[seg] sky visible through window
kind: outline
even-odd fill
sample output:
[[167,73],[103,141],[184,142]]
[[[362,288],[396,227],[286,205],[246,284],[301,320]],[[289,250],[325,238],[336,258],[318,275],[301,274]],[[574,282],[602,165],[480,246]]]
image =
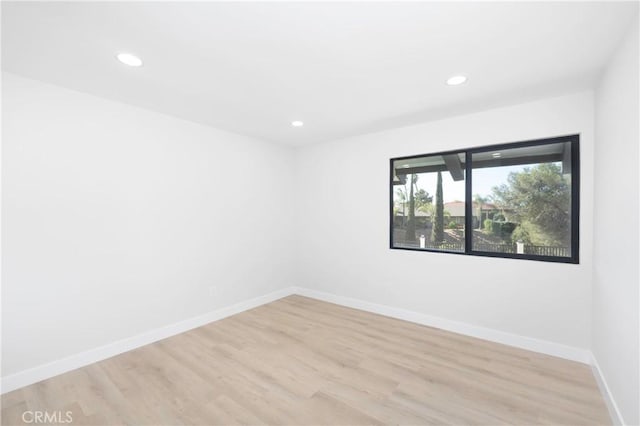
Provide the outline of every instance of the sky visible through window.
[[[473,170],[472,195],[478,194],[484,197],[491,196],[493,193],[492,188],[506,182],[510,173],[523,171],[525,167],[530,167],[535,165],[513,166],[496,167],[477,169]],[[443,186],[443,198],[445,203],[465,200],[465,186],[464,181],[454,182],[449,172],[442,172]],[[426,191],[431,195],[435,195],[437,173],[427,173],[419,175],[417,187]]]

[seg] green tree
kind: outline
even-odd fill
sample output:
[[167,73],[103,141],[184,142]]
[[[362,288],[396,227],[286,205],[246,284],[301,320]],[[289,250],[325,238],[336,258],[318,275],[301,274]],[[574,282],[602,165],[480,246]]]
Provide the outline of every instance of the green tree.
[[561,167],[555,163],[543,163],[530,168],[526,167],[520,172],[513,172],[509,174],[507,183],[493,188],[494,199],[503,209],[512,211],[511,215],[515,221],[521,223],[514,233],[517,238],[525,239],[535,244],[568,246],[570,238],[570,227],[571,187],[569,179],[562,174]]
[[419,189],[416,194],[416,210],[424,213],[431,217],[432,217],[434,213],[433,196],[423,189]]
[[444,205],[443,200],[442,179],[442,175],[440,171],[437,174],[437,185],[435,197],[435,211],[432,230],[432,238],[431,238],[434,243],[440,243],[444,241]]
[[401,210],[403,219],[403,221],[405,216],[406,210],[406,203],[407,197],[406,192],[406,188],[398,188],[397,190],[396,188],[396,193],[397,201],[398,199],[400,205],[398,209],[399,213]]
[[481,229],[483,224],[482,211],[483,208],[485,204],[489,201],[489,197],[484,197],[479,194],[475,194],[474,197],[474,202],[476,205],[476,211],[478,219],[478,229]]
[[428,192],[421,188],[417,190],[415,195],[416,209],[420,210],[422,206],[428,205],[432,205],[433,197]]
[[520,242],[527,244],[536,244],[532,241],[531,230],[530,232],[531,226],[529,223],[525,222],[519,224],[515,229],[511,235],[511,239],[513,243]]
[[411,174],[410,186],[409,191],[409,206],[408,219],[405,236],[405,241],[410,242],[416,242],[416,236],[415,231],[416,227],[415,208],[415,195],[414,190],[416,186],[418,175],[414,174]]

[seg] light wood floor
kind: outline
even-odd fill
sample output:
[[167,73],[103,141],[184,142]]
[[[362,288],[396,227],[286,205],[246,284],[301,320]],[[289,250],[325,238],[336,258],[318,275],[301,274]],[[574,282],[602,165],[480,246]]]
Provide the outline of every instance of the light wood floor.
[[513,348],[298,296],[291,296],[269,304],[7,394],[2,397],[2,425],[21,424],[24,410],[71,411],[74,425],[274,424],[305,425],[416,424],[512,424],[520,425],[543,424],[608,424],[610,420],[589,366]]

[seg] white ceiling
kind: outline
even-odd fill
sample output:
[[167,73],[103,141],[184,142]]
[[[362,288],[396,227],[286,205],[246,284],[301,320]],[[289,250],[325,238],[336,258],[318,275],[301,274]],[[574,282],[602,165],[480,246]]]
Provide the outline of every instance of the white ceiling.
[[[591,87],[639,8],[636,2],[504,3],[423,2],[277,3],[78,2],[72,3],[2,2],[2,68],[11,72],[243,134],[298,146],[576,90]],[[113,58],[122,51],[138,54],[145,61],[142,68],[125,67]],[[445,86],[445,79],[460,72],[469,76],[468,83],[455,87]],[[304,120],[304,128],[291,128],[291,120]]]

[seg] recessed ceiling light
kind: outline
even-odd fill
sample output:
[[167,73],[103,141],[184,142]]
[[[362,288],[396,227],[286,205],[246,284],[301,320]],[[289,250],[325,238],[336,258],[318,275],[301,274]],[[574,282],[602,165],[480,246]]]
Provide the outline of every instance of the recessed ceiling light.
[[404,166],[403,164],[403,168],[408,168],[411,166],[409,164],[405,164]]
[[291,124],[291,126],[296,127],[301,127],[305,124],[301,121],[292,121]]
[[117,59],[124,64],[134,67],[138,67],[142,66],[142,60],[136,56],[128,53],[121,53],[117,55]]
[[492,156],[494,158],[499,158],[501,157],[501,153],[499,152],[495,152],[497,153],[493,153]]
[[462,84],[466,82],[467,81],[467,77],[463,75],[458,75],[451,77],[446,81],[447,85],[453,86]]

